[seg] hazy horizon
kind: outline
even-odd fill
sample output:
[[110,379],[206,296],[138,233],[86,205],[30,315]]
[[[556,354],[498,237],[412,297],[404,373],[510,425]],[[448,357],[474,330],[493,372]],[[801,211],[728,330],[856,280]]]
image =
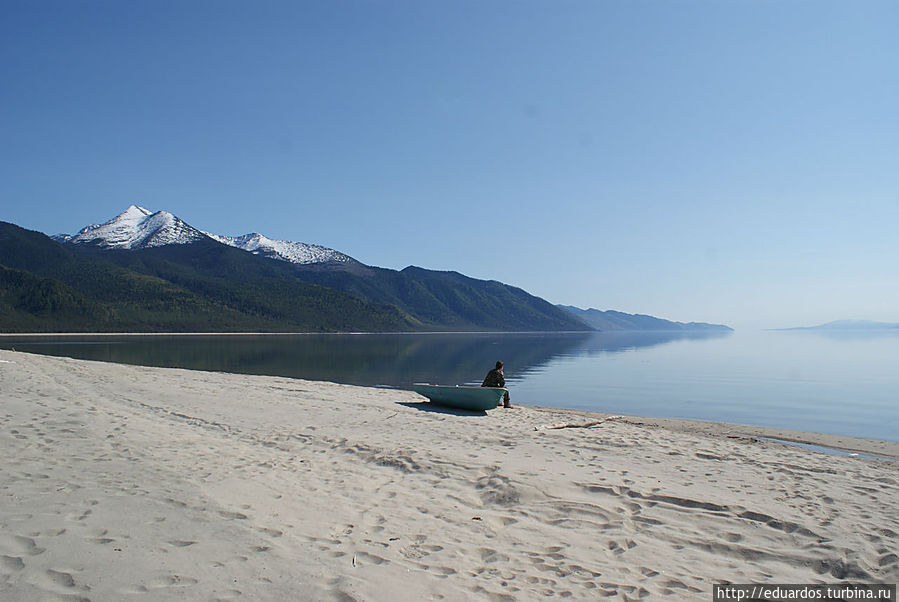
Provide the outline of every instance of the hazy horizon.
[[8,3],[0,29],[0,63],[5,85],[0,100],[0,219],[52,235],[108,220],[132,204],[171,212],[198,228],[227,236],[259,231],[267,237],[325,245],[372,265],[398,269],[412,265],[505,282],[557,304],[650,315],[675,321],[720,323],[740,329],[810,326],[846,319],[899,323],[899,238],[894,234],[899,212],[899,63],[899,5],[893,2],[564,2],[424,3],[410,1],[303,3],[62,2]]

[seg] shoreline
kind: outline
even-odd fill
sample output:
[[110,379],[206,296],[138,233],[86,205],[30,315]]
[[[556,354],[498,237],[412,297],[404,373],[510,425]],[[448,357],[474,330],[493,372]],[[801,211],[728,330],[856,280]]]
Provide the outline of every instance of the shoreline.
[[[769,440],[773,443],[786,445],[795,444],[817,446],[845,452],[862,454],[887,461],[899,461],[899,442],[850,436],[740,424],[690,419],[638,416],[623,414],[615,414],[622,417],[619,421],[631,424],[668,429],[680,432],[699,433],[712,436]],[[604,418],[613,414],[582,410],[555,408],[542,406],[525,406],[536,410],[569,413],[574,416],[584,417],[584,423],[591,419]]]
[[[372,335],[441,335],[450,334],[467,335],[486,334],[493,335],[510,334],[514,335],[529,334],[539,335],[544,334],[592,334],[602,332],[597,330],[588,331],[389,331],[379,332],[357,331],[319,332],[314,331],[304,332],[108,332],[36,333],[0,333],[0,338],[17,336],[40,337],[97,336],[258,336],[288,336],[327,335],[351,335],[355,336]],[[658,331],[632,331],[635,332],[679,332],[662,330]]]
[[[625,414],[628,419],[656,426],[668,426],[694,432],[721,433],[725,431],[741,436],[766,438],[792,443],[824,447],[845,452],[862,454],[892,460],[899,460],[899,440],[893,441],[848,435],[799,430],[698,419],[643,416]],[[541,334],[537,333],[477,333],[465,332],[451,333],[439,332],[417,333],[404,332],[396,333],[222,333],[72,333],[64,336],[57,333],[10,335],[0,333],[0,339],[17,336],[44,337],[71,336],[145,336],[149,337],[168,336],[304,336],[325,335],[334,336],[435,334]],[[525,405],[536,410],[569,412],[573,415],[603,417],[611,414],[596,411],[533,405]],[[116,362],[99,360],[84,360],[127,366],[145,366],[142,364],[124,364]],[[312,381],[352,386],[366,386],[332,381]],[[209,371],[190,368],[172,368],[203,372]],[[388,388],[402,391],[410,390],[393,387]],[[225,372],[213,372],[225,374],[244,374]],[[48,355],[44,357],[67,357]],[[285,376],[272,378],[294,378]],[[32,353],[27,351],[15,353]],[[0,349],[0,353],[8,350]]]
[[[666,428],[686,432],[705,433],[711,435],[769,439],[774,443],[780,442],[815,446],[853,453],[865,454],[876,459],[894,460],[899,461],[899,442],[861,437],[751,425],[694,419],[642,416],[626,414],[614,414],[622,417],[622,422]],[[517,404],[538,411],[569,414],[586,422],[609,417],[611,413],[536,405]],[[309,381],[342,386],[401,391],[412,394],[411,390],[392,387],[369,387],[329,381]],[[266,334],[273,335],[358,334],[354,333],[214,333],[217,337],[238,334],[251,335]],[[155,368],[141,364],[126,364],[96,360],[88,360],[39,354],[32,354],[44,357],[60,357],[76,361],[95,362],[114,365]],[[199,370],[188,368],[162,368],[158,369],[186,370],[208,373],[267,377],[265,375],[252,375],[240,373]],[[357,333],[362,334],[473,334],[469,333]],[[147,336],[166,336],[170,333],[143,333]],[[73,336],[105,336],[104,334],[88,333]],[[188,333],[192,336],[202,336],[211,333]],[[128,333],[120,333],[116,336],[134,336]],[[293,380],[308,380],[273,376],[270,378],[287,378]],[[0,334],[0,338],[13,335]],[[32,353],[16,351],[14,353]],[[0,349],[0,353],[7,351]],[[47,336],[60,336],[56,334]]]
[[[52,598],[105,600],[149,594],[153,599],[279,599],[364,600],[597,598],[707,600],[715,583],[895,583],[899,578],[899,481],[894,461],[830,455],[764,439],[772,429],[670,419],[639,418],[530,406],[470,413],[434,406],[412,392],[287,378],[147,367],[0,350],[0,443],[9,455],[0,470],[0,597],[26,601]],[[842,438],[845,445],[893,448],[899,444]],[[781,435],[820,441],[816,435],[781,431]]]

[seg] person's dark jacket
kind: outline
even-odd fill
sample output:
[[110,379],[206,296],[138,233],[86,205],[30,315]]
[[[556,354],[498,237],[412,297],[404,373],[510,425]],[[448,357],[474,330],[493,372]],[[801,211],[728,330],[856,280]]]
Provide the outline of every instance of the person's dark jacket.
[[482,384],[482,387],[505,387],[505,383],[504,376],[502,370],[492,369],[486,376]]

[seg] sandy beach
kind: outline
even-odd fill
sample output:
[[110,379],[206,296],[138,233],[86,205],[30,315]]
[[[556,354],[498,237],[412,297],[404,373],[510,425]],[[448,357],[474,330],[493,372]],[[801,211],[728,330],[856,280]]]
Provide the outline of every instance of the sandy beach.
[[[119,365],[0,351],[0,438],[4,455],[0,470],[0,599],[6,600],[403,600],[440,599],[528,600],[541,598],[710,600],[714,583],[899,582],[899,464],[894,460],[826,454],[765,439],[775,437],[896,459],[899,444],[722,424],[622,417],[523,406],[477,414],[443,410],[411,392],[289,379]],[[542,428],[548,425],[582,425],[607,419],[590,427]]]

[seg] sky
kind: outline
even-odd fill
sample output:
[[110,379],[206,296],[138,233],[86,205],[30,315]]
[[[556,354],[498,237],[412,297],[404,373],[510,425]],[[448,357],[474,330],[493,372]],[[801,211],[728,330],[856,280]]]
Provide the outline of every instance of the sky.
[[751,328],[805,326],[841,319],[899,320],[899,2],[884,1],[453,0],[187,1],[0,0],[0,219],[49,234],[66,233],[112,218],[132,204],[173,213],[199,229],[226,235],[259,232],[271,238],[326,245],[368,264],[398,269],[412,264],[512,284],[555,303]]

